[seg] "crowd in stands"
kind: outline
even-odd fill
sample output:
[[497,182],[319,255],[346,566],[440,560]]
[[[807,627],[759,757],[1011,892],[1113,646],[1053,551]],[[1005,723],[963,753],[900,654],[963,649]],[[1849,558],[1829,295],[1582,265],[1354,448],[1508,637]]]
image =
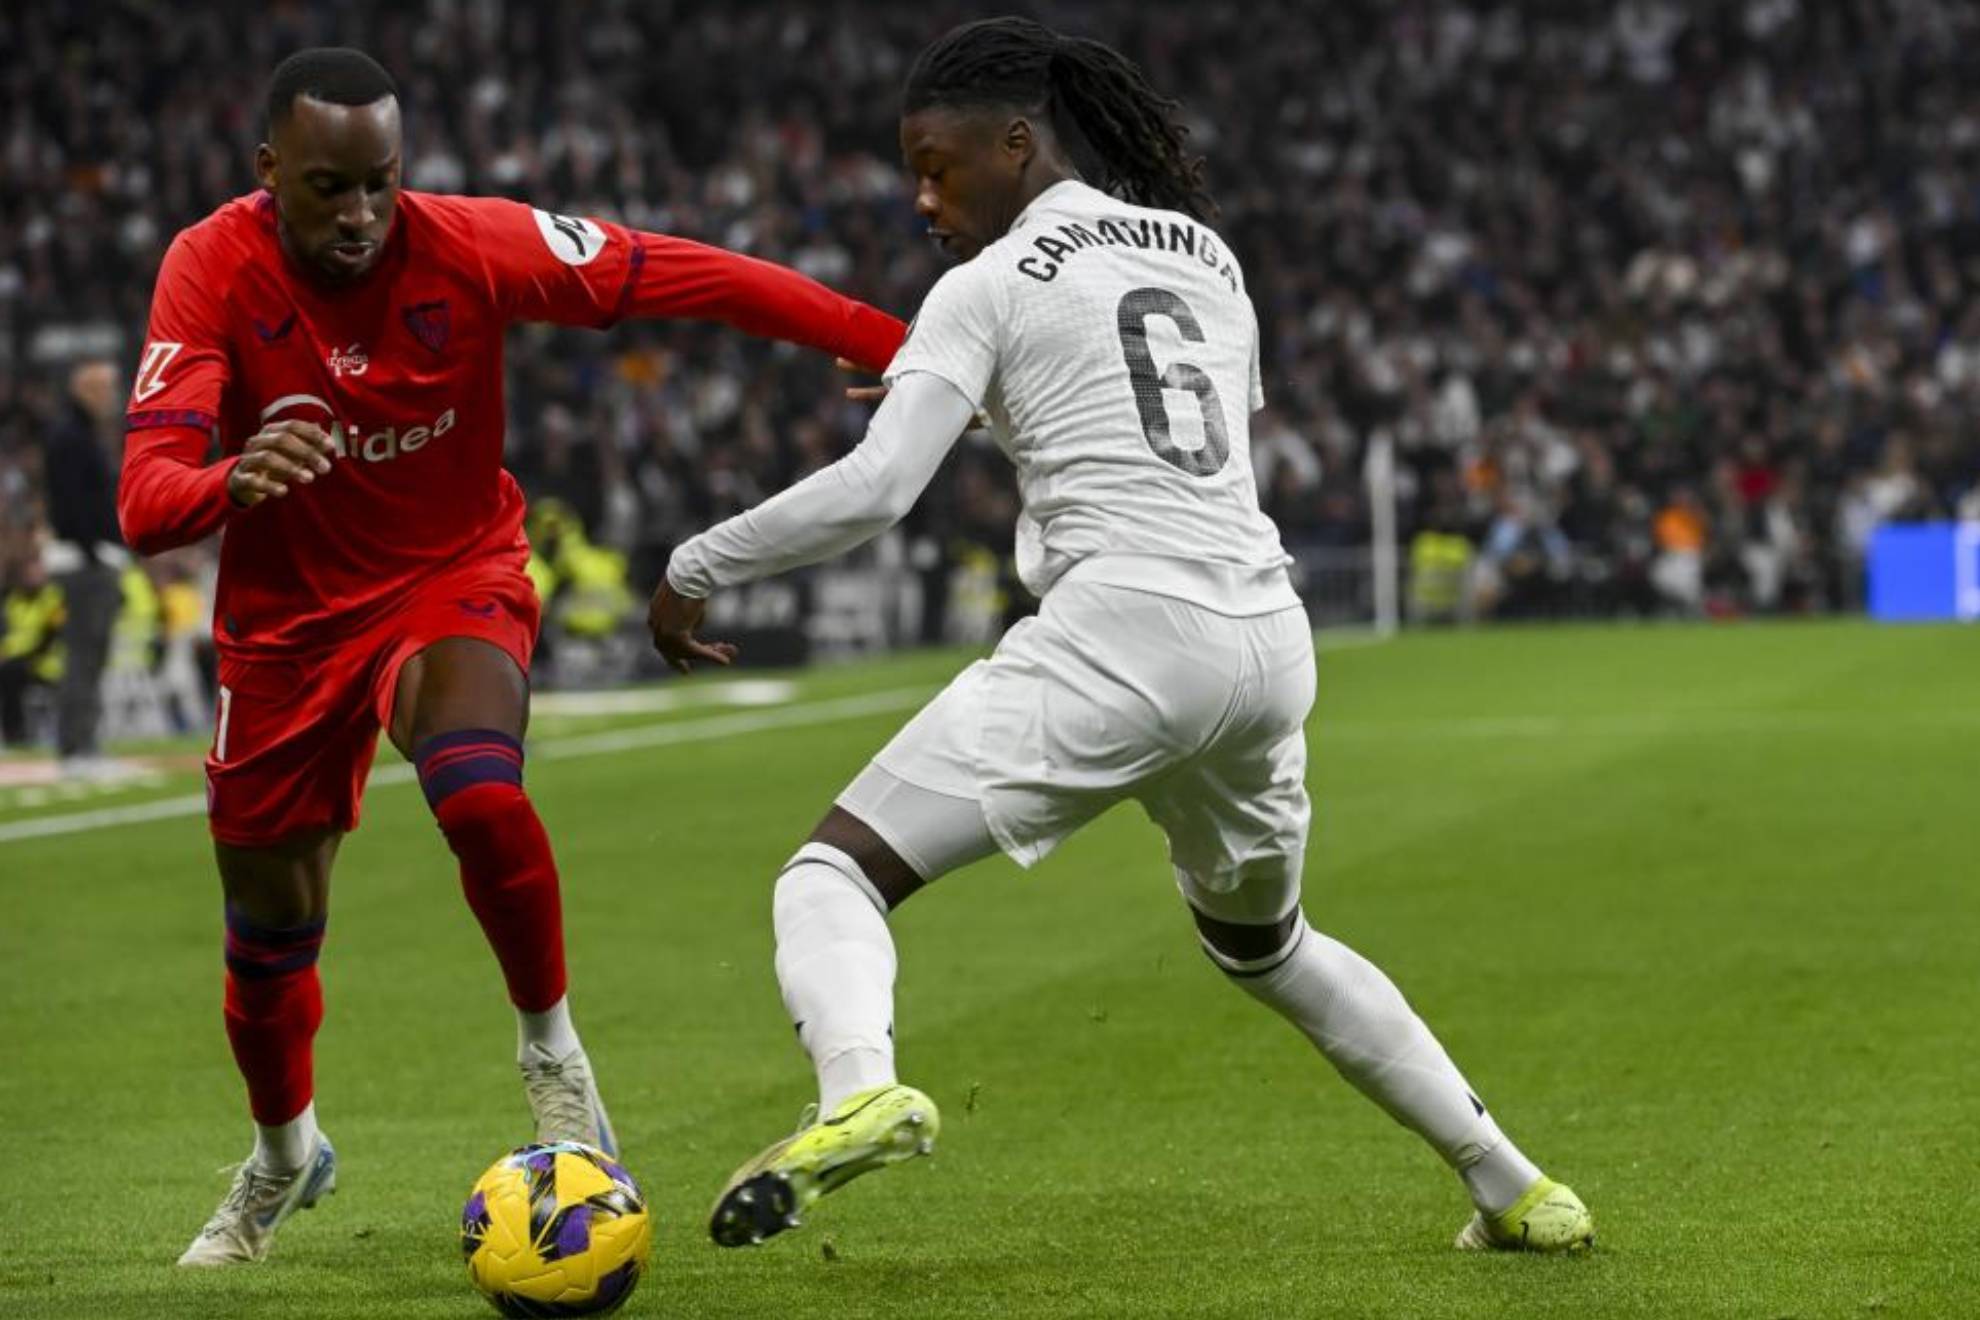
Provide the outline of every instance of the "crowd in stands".
[[[1362,464],[1377,440],[1395,453],[1413,610],[1421,617],[1818,611],[1858,607],[1866,538],[1884,520],[1980,514],[1980,6],[1949,0],[1627,0],[1601,5],[1436,0],[1269,0],[1192,4],[1073,0],[1022,6],[1056,26],[1118,45],[1183,102],[1260,316],[1269,409],[1253,421],[1261,498],[1295,547],[1354,549],[1370,537]],[[940,270],[913,214],[895,139],[898,91],[914,50],[978,8],[954,3],[442,0],[183,5],[82,0],[11,8],[0,98],[0,524],[1,570],[17,585],[38,511],[38,438],[56,411],[65,362],[92,350],[134,358],[158,258],[175,231],[249,186],[265,75],[286,52],[309,44],[361,44],[397,74],[403,94],[411,187],[522,197],[768,256],[906,317]],[[816,356],[697,326],[631,324],[605,335],[530,327],[510,339],[510,465],[585,549],[618,556],[621,590],[640,600],[676,541],[842,454],[862,433],[868,409],[841,398],[846,380]],[[1009,548],[1015,494],[1001,458],[981,439],[967,441],[905,527],[916,566]]]

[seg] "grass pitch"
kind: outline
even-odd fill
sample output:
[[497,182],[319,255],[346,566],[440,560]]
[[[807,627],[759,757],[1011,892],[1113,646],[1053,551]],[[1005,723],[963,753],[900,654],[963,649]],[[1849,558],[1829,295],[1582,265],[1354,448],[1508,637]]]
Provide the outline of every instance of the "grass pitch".
[[[657,1223],[654,1265],[628,1316],[1827,1316],[1972,1314],[1980,1305],[1980,798],[1980,632],[1825,625],[1428,634],[1322,656],[1311,774],[1317,812],[1306,894],[1310,918],[1394,975],[1514,1137],[1593,1206],[1599,1249],[1579,1260],[1466,1257],[1449,1249],[1467,1208],[1454,1178],[1198,956],[1153,831],[1132,807],[1112,813],[1029,876],[999,859],[943,881],[898,917],[902,1072],[946,1107],[942,1151],[829,1198],[797,1232],[756,1251],[722,1252],[704,1240],[706,1206],[732,1166],[789,1126],[810,1088],[768,966],[770,879],[839,787],[965,656],[923,656],[796,676],[784,705],[541,715],[529,780],[563,862],[576,1014]],[[319,1043],[319,1111],[342,1156],[339,1194],[289,1225],[265,1267],[196,1276],[171,1268],[249,1145],[242,1096],[221,1032],[218,892],[189,770],[166,759],[160,776],[113,800],[0,799],[0,1307],[9,1316],[477,1317],[454,1238],[460,1198],[487,1161],[528,1136],[501,987],[417,791],[387,778],[341,856],[323,969],[329,1013]],[[24,839],[20,823],[161,801],[169,818]]]

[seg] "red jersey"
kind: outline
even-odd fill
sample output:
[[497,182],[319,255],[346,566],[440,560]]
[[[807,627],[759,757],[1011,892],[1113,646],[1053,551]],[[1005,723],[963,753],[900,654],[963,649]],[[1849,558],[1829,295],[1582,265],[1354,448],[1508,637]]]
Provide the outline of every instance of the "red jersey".
[[[349,287],[324,284],[302,271],[279,244],[273,199],[263,192],[233,200],[175,237],[158,274],[145,346],[129,404],[119,513],[127,541],[142,554],[196,541],[224,526],[214,628],[222,646],[247,655],[323,647],[383,616],[408,591],[443,566],[490,553],[524,553],[522,492],[504,468],[503,329],[514,321],[541,321],[605,329],[627,316],[716,319],[755,334],[798,342],[880,369],[904,337],[901,322],[784,268],[693,242],[539,210],[513,201],[402,192],[380,262]],[[234,505],[225,488],[233,457],[264,424],[286,418],[312,421],[328,430],[340,454],[329,473],[247,510]],[[226,462],[204,464],[215,427]]]

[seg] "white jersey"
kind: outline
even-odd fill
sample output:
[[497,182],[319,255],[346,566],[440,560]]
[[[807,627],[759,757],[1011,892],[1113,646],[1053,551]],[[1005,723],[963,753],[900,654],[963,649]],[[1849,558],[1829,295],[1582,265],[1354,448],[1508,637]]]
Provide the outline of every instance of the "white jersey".
[[926,371],[951,383],[988,416],[995,440],[1016,466],[1022,503],[1017,534],[1017,567],[1023,583],[1040,597],[1077,564],[1083,578],[1152,590],[1245,614],[1296,606],[1277,529],[1260,508],[1250,459],[1248,414],[1263,404],[1256,319],[1237,263],[1212,230],[1184,214],[1130,205],[1079,181],[1065,181],[1038,195],[1002,238],[939,280],[924,302],[885,379]]

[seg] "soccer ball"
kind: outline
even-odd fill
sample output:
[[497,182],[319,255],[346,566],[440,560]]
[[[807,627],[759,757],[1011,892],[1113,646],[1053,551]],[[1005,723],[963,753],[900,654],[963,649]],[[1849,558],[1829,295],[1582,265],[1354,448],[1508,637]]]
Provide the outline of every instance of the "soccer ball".
[[475,1183],[461,1214],[462,1247],[472,1284],[504,1315],[522,1317],[599,1315],[614,1311],[632,1294],[649,1258],[651,1226],[641,1191],[627,1170],[597,1149],[572,1141],[524,1146],[498,1159]]

